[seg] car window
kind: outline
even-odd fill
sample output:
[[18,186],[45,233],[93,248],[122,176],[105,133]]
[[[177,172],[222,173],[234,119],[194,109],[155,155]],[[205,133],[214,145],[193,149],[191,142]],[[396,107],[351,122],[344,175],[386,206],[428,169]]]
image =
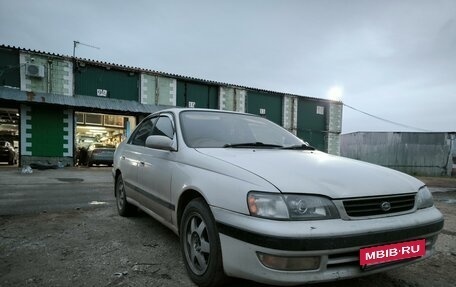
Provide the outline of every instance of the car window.
[[152,135],[154,126],[157,119],[157,117],[152,117],[154,118],[149,118],[143,121],[135,130],[132,136],[128,142],[129,143],[134,145],[145,146],[145,142],[148,136]]
[[174,135],[174,131],[173,126],[171,121],[168,117],[164,116],[160,116],[162,117],[159,117],[155,125],[154,132],[153,130],[153,135],[158,135],[165,136],[171,139],[173,139]]

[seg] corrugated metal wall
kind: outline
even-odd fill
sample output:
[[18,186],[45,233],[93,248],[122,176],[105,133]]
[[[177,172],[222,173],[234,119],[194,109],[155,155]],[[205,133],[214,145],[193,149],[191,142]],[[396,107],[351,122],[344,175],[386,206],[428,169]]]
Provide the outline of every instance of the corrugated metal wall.
[[107,90],[107,98],[121,99],[126,100],[139,101],[139,74],[133,72],[116,70],[93,66],[86,64],[78,64],[74,71],[75,87],[75,94],[80,95],[97,96],[97,90]]
[[437,176],[451,175],[452,164],[452,151],[455,145],[454,134],[444,133],[410,133],[388,132],[360,132],[356,133],[346,134],[341,136],[341,155],[347,157],[381,165],[388,167],[414,175]]
[[0,86],[7,86],[20,88],[20,71],[19,52],[16,50],[4,49],[0,49]]
[[298,114],[297,133],[298,137],[308,142],[312,146],[322,151],[327,151],[327,119],[328,107],[327,103],[323,102],[308,100],[303,98],[299,98],[298,103]]
[[253,114],[259,115],[263,116],[279,125],[282,125],[282,117],[283,107],[282,109],[283,101],[283,97],[280,95],[272,93],[266,93],[266,92],[247,90],[246,108],[246,112]]

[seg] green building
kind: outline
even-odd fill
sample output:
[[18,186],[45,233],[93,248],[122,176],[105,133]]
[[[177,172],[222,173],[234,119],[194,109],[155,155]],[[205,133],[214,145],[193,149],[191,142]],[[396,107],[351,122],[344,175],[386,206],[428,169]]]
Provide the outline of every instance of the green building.
[[18,149],[20,166],[36,162],[61,163],[65,165],[76,165],[78,148],[93,142],[119,143],[131,132],[139,121],[150,113],[173,106],[217,109],[244,112],[260,115],[284,127],[318,149],[333,154],[339,154],[342,112],[342,102],[333,101],[210,81],[138,68],[54,54],[4,45],[0,45],[0,140],[7,140]]

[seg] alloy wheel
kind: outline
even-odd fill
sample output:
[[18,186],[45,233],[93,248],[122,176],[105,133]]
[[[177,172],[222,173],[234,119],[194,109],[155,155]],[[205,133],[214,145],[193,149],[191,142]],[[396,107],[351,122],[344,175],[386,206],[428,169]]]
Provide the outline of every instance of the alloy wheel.
[[210,245],[208,233],[207,229],[206,224],[202,218],[198,213],[193,213],[186,222],[185,231],[185,244],[184,249],[186,257],[190,267],[195,274],[200,275],[204,274],[208,268],[208,264],[210,253]]

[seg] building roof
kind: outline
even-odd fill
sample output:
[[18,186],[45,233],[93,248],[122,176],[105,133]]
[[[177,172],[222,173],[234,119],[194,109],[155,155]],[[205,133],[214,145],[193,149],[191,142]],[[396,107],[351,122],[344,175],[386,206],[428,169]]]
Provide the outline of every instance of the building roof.
[[16,88],[6,87],[0,87],[0,100],[14,101],[20,103],[27,103],[50,104],[74,108],[91,110],[95,111],[100,110],[109,110],[122,113],[147,114],[155,112],[170,107],[168,106],[161,106],[142,104],[138,102],[134,101],[97,97],[77,95],[71,96],[65,96],[57,94],[28,92],[20,90]]
[[342,102],[332,100],[287,93],[268,90],[245,86],[221,82],[203,79],[187,76],[169,73],[142,68],[111,63],[89,59],[70,56],[36,50],[1,44],[0,43],[0,48],[17,50],[26,52],[51,56],[56,57],[64,58],[70,61],[75,61],[84,62],[95,66],[110,67],[126,71],[146,73],[167,77],[170,77],[178,79],[209,84],[242,89],[251,90],[268,93],[272,93],[284,96],[293,96],[300,97],[313,100],[338,103]]

